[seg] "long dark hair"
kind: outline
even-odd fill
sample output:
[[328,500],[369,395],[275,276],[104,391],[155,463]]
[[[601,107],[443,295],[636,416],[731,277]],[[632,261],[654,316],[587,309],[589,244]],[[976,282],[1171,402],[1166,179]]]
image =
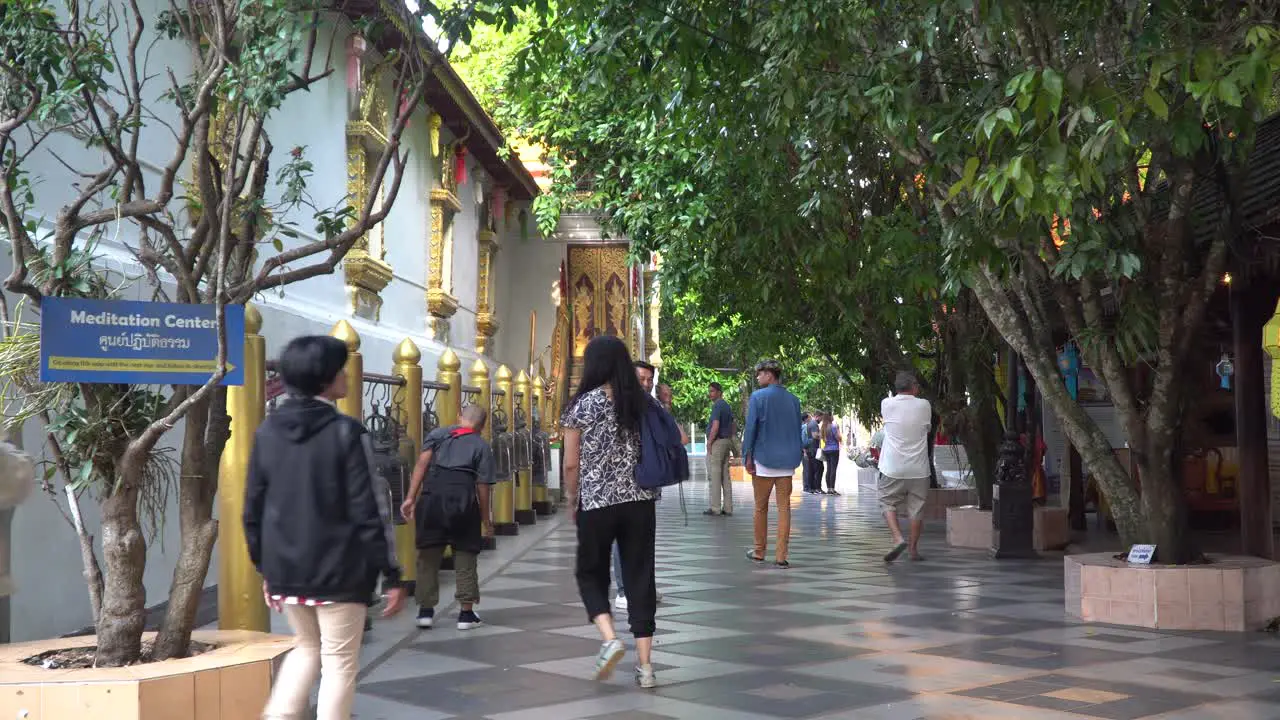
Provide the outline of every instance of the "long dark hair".
[[610,385],[614,394],[612,400],[619,428],[639,433],[642,417],[649,399],[639,382],[628,350],[623,341],[614,336],[600,335],[589,341],[584,353],[582,377],[578,389],[570,403],[570,407],[576,405],[584,395],[604,385]]

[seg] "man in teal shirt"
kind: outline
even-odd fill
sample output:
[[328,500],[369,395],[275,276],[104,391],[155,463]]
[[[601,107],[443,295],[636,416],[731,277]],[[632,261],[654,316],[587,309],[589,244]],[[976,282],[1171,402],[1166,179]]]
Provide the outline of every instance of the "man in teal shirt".
[[762,360],[756,367],[756,376],[760,389],[752,393],[749,403],[743,443],[744,468],[752,477],[755,504],[754,515],[754,547],[747,550],[748,559],[762,563],[765,558],[769,497],[777,489],[778,533],[774,563],[780,568],[789,568],[788,551],[790,528],[790,506],[793,475],[802,460],[801,436],[796,431],[803,421],[799,400],[781,385],[782,371],[780,364],[774,360]]

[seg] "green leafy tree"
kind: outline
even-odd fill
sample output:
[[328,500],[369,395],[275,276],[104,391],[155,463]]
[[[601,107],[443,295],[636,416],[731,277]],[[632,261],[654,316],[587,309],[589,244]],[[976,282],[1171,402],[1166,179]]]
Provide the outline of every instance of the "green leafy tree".
[[[663,252],[665,285],[694,292],[700,313],[731,323],[767,347],[813,347],[815,355],[845,377],[859,414],[870,421],[898,369],[915,369],[946,425],[965,442],[986,501],[999,431],[993,363],[998,340],[964,289],[943,287],[940,226],[921,182],[881,138],[816,136],[803,129],[815,108],[757,87],[762,64],[758,53],[739,47],[733,34],[750,26],[732,7],[702,6],[701,27],[676,15],[647,8],[636,17],[619,3],[582,3],[564,7],[540,29],[518,59],[511,80],[515,111],[527,133],[558,149],[558,183],[536,206],[544,231],[553,227],[559,211],[576,203],[605,209],[610,223],[642,248]],[[850,101],[833,96],[822,112],[835,112]]]
[[[702,289],[735,273],[756,292],[741,297],[791,321],[824,317],[814,285],[837,298],[839,327],[859,340],[831,346],[832,355],[856,347],[882,368],[947,363],[938,384],[978,399],[959,414],[986,441],[995,404],[990,368],[995,342],[987,323],[1022,356],[1038,387],[1109,500],[1124,542],[1155,542],[1168,562],[1191,559],[1180,473],[1181,425],[1191,352],[1242,221],[1238,205],[1256,125],[1274,94],[1280,49],[1274,2],[1154,4],[1003,0],[911,0],[890,7],[858,0],[773,4],[703,1],[636,6],[608,0],[559,7],[520,62],[531,126],[556,146],[634,240],[658,247]],[[1056,347],[1074,338],[1114,399],[1142,479],[1142,494],[1094,421],[1066,392],[1057,369]],[[870,272],[871,253],[914,222],[919,243],[896,243],[892,272]],[[1195,197],[1217,200],[1207,218],[1192,210]],[[1151,367],[1143,384],[1129,370],[1140,361]]]
[[[176,485],[181,544],[154,658],[185,656],[217,529],[213,515],[219,460],[228,435],[225,389],[225,306],[249,301],[256,293],[334,271],[355,241],[384,219],[396,199],[408,157],[401,136],[441,56],[434,43],[414,31],[384,57],[390,97],[403,99],[385,129],[389,142],[374,166],[368,195],[319,205],[306,190],[313,168],[301,146],[279,157],[267,126],[289,97],[334,74],[333,55],[317,49],[333,29],[330,3],[292,0],[212,1],[169,4],[158,12],[135,1],[98,4],[72,0],[61,10],[42,0],[16,0],[0,6],[0,228],[11,252],[12,269],[3,286],[31,309],[50,297],[114,298],[128,293],[175,302],[212,305],[218,321],[218,370],[200,387],[38,383],[38,329],[21,310],[3,304],[5,334],[0,360],[11,427],[33,418],[45,425],[52,462],[45,483],[51,490],[60,479],[69,517],[79,536],[98,642],[98,666],[128,665],[142,658],[146,527],[160,522],[169,486]],[[395,27],[418,28],[429,13],[454,37],[474,19],[495,19],[470,5],[447,14],[427,3],[419,14],[353,17],[362,32],[376,43]],[[98,258],[97,245],[109,236],[133,253],[143,277],[123,279]],[[86,496],[100,506],[102,559],[80,519],[79,504]],[[59,162],[76,181],[70,189],[40,183],[39,166]],[[160,448],[160,439],[181,420],[185,426],[177,458]],[[56,215],[41,218],[40,210],[57,206]]]

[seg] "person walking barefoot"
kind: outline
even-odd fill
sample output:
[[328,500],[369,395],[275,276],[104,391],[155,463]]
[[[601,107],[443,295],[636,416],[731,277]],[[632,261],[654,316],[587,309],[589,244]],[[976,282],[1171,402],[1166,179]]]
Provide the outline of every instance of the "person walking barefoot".
[[[885,562],[893,562],[906,550],[912,560],[923,560],[918,547],[923,528],[923,513],[930,480],[930,469],[928,453],[928,435],[931,425],[932,414],[930,402],[918,396],[919,386],[911,372],[900,372],[895,379],[895,395],[882,400],[883,444],[878,462],[879,471],[878,486],[880,502],[886,522],[893,536],[894,546],[884,557]],[[899,524],[898,510],[905,505],[910,524],[910,539],[905,541]]]

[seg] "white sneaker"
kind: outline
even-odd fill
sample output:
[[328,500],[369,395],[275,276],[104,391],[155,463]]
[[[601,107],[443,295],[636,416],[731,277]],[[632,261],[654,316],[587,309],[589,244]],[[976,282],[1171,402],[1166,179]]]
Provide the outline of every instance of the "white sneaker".
[[656,687],[656,677],[652,665],[637,665],[635,669],[635,679],[638,686],[642,688],[649,689]]
[[628,602],[625,594],[618,594],[615,599],[614,606],[617,611],[626,611],[628,608]]

